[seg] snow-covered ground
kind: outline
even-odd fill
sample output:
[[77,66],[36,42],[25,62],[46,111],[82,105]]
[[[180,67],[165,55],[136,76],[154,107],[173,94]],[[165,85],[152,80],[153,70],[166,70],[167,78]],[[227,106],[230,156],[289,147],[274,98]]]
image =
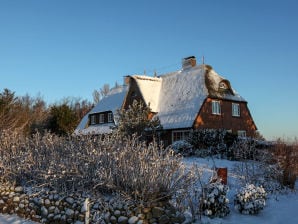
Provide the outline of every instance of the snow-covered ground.
[[228,196],[230,203],[230,213],[227,217],[223,218],[218,218],[210,219],[207,217],[203,217],[203,223],[218,224],[250,224],[254,223],[261,224],[281,224],[285,223],[290,224],[298,223],[298,181],[297,181],[295,186],[296,188],[295,192],[290,192],[282,194],[272,195],[269,194],[266,203],[266,207],[257,215],[244,215],[235,210],[233,204],[233,198],[236,192],[240,187],[239,177],[233,171],[234,165],[240,162],[227,161],[229,160],[194,158],[184,158],[184,163],[189,166],[195,164],[200,167],[204,167],[203,179],[209,178],[211,176],[214,165],[217,167],[228,167],[228,181],[229,191]]
[[[228,196],[230,200],[230,208],[231,212],[228,216],[224,218],[220,218],[210,219],[206,217],[203,217],[203,223],[216,224],[239,224],[237,223],[246,224],[268,224],[284,224],[282,223],[290,224],[294,224],[298,223],[298,190],[297,186],[298,184],[298,180],[296,183],[296,192],[289,192],[286,194],[268,195],[267,206],[257,215],[243,215],[236,211],[233,207],[233,197],[236,191],[240,186],[239,182],[239,178],[233,171],[233,167],[238,162],[231,162],[233,161],[215,159],[213,160],[209,159],[195,158],[188,158],[184,159],[184,163],[189,166],[192,164],[196,164],[200,167],[203,167],[204,172],[203,177],[207,178],[211,175],[212,171],[212,167],[228,167],[228,185],[230,189]],[[26,220],[20,218],[15,215],[0,214],[0,224],[33,224],[33,222]]]

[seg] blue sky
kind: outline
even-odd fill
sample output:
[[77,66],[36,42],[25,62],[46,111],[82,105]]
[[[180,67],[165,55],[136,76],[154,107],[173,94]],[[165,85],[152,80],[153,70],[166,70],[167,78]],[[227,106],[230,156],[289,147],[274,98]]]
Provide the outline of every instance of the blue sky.
[[194,0],[175,1],[171,0],[106,1],[94,0],[0,0],[0,91],[7,87],[18,95],[28,94],[33,97],[39,94],[50,104],[61,100],[66,97],[75,97],[92,101],[92,92],[107,83],[113,86],[115,82],[122,83],[124,75],[143,74],[145,69],[147,75],[153,75],[154,69],[159,74],[181,69],[181,58],[193,55],[199,60],[204,56],[206,63],[211,65],[221,75],[230,80],[233,87],[248,101],[248,105],[260,132],[269,139],[279,137],[292,138],[298,135],[298,22],[298,1],[292,0],[252,0],[248,1]]

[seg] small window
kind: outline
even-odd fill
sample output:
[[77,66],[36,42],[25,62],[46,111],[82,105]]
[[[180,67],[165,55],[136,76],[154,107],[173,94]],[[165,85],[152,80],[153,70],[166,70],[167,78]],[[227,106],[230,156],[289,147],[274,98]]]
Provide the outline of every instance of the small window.
[[246,131],[242,130],[238,130],[237,133],[239,137],[246,137]]
[[113,122],[113,114],[112,113],[108,113],[108,122],[111,123]]
[[234,116],[239,117],[240,115],[240,105],[237,103],[232,103],[232,116]]
[[220,103],[220,101],[214,101],[213,99],[212,104],[212,114],[219,115],[221,114]]
[[99,123],[104,123],[104,114],[100,114],[99,119]]
[[224,90],[228,89],[228,87],[226,83],[224,82],[220,82],[219,85],[219,89],[223,89]]
[[91,115],[90,116],[90,124],[92,125],[96,124],[96,118],[95,114]]
[[172,142],[184,140],[188,140],[187,139],[189,136],[189,131],[173,131],[172,134]]

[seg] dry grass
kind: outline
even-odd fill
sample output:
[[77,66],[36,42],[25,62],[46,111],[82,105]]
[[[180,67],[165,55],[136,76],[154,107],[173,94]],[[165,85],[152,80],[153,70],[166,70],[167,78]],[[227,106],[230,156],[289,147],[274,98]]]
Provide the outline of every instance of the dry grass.
[[117,191],[143,203],[148,203],[158,201],[167,201],[179,190],[187,190],[189,184],[193,177],[190,173],[185,170],[181,163],[181,159],[173,154],[172,150],[165,150],[153,143],[148,146],[140,142],[135,138],[122,140],[116,136],[99,136],[95,137],[77,136],[61,137],[48,133],[43,135],[37,134],[30,138],[25,138],[20,135],[14,133],[2,132],[0,143],[0,181],[4,181],[15,182],[23,186],[46,187],[54,189],[60,192],[68,193],[72,191],[81,190],[95,192],[102,190],[106,190]]
[[274,145],[273,150],[274,162],[276,162],[279,166],[282,171],[281,183],[285,186],[289,186],[293,190],[295,186],[295,182],[298,175],[298,142],[296,142],[291,144],[287,144],[283,141],[279,140],[278,139],[277,144]]

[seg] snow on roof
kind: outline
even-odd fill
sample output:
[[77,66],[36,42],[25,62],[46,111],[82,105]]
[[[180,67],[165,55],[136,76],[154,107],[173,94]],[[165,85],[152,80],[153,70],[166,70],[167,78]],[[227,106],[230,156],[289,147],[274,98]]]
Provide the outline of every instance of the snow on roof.
[[103,124],[88,126],[89,119],[89,115],[92,114],[108,111],[112,111],[114,115],[116,111],[122,107],[122,104],[126,95],[128,88],[127,86],[118,86],[118,87],[111,89],[109,93],[99,101],[99,103],[85,115],[77,127],[74,132],[74,134],[92,134],[90,133],[97,134],[110,133],[111,131],[111,124],[107,125]]
[[[230,82],[226,79],[217,74],[212,68],[211,66],[207,65],[205,65],[206,73],[205,80],[206,78],[206,84],[209,92],[209,96],[228,100],[239,101],[245,101],[245,99],[238,94],[231,86]],[[222,91],[220,88],[220,83],[223,82],[227,84],[228,90],[229,91]]]
[[[246,101],[232,89],[230,82],[219,75],[208,65],[199,65],[192,67],[188,67],[178,71],[163,75],[158,78],[138,75],[131,76],[136,82],[144,99],[146,104],[150,105],[151,111],[156,112],[164,129],[191,128],[200,109],[204,101],[208,97],[212,97],[237,101]],[[227,91],[220,90],[220,83],[224,81],[227,85]]]
[[208,91],[205,85],[205,80],[204,75],[205,71],[203,66],[197,66],[192,68],[183,70],[166,75],[161,76],[162,80],[162,85],[160,94],[160,98],[158,108],[158,114],[157,114],[164,129],[188,128],[192,127],[194,121],[204,101],[208,95]]
[[150,106],[152,112],[157,112],[158,103],[159,99],[159,94],[160,92],[162,79],[160,78],[150,77],[146,76],[142,76],[134,75],[136,76],[132,76],[132,77],[136,82],[138,86],[139,87],[146,105]]
[[121,108],[122,106],[123,101],[127,92],[127,86],[119,86],[119,87],[112,89],[111,90],[106,96],[102,98],[99,102],[89,113],[90,114],[92,114],[107,111],[111,111],[115,114],[116,110]]
[[[92,125],[82,129],[78,129],[78,127],[74,132],[74,134],[80,135],[97,134],[105,134],[110,133],[112,132],[112,128],[116,126],[115,125],[107,124],[100,124],[96,125]],[[87,116],[87,118],[88,118],[87,114],[85,117]]]
[[[159,77],[152,77],[140,75],[128,76],[135,80],[146,104],[149,105],[152,111],[156,112],[164,129],[168,129],[191,128],[206,98],[211,97],[236,101],[246,101],[232,89],[230,82],[219,75],[213,70],[211,66],[203,64],[185,68],[179,71],[163,75]],[[91,114],[107,111],[111,111],[115,114],[116,110],[121,108],[128,91],[129,86],[121,86],[111,90],[82,120],[76,130],[75,133],[83,130],[89,133],[93,132],[98,133],[106,133],[110,130],[109,126],[99,125],[87,127],[88,125],[88,117]],[[221,88],[221,84],[223,81],[226,87],[226,89]]]

